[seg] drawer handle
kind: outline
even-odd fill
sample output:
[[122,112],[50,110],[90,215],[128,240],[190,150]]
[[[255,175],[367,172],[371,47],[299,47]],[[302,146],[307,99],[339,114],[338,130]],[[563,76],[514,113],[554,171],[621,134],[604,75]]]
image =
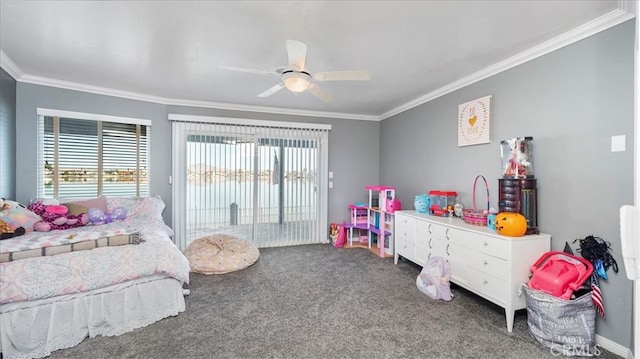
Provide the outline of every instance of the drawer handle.
[[429,224],[428,229],[429,234],[432,234],[431,230],[431,226],[433,225]]
[[489,265],[488,264],[488,263],[485,259],[483,262],[484,267],[485,266]]
[[430,238],[428,244],[429,248],[432,249],[432,243],[431,245],[432,239],[433,238]]
[[487,285],[488,283],[489,282],[485,279],[484,281],[483,279],[483,285]]
[[450,255],[449,250],[449,244],[447,244],[446,250],[446,254],[449,256]]
[[487,247],[489,245],[488,242],[485,241],[483,244],[484,247]]

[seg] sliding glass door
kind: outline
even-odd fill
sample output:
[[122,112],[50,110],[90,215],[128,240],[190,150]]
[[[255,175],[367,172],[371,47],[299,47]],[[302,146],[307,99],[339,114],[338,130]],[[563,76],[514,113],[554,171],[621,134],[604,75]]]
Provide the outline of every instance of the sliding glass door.
[[174,118],[173,131],[173,179],[174,227],[176,241],[183,250],[194,238],[219,233],[235,235],[252,240],[259,247],[266,247],[321,242],[325,241],[324,228],[326,224],[326,129],[277,127],[287,123],[252,121],[248,124],[230,124],[228,119],[198,118],[200,122],[193,121],[193,116],[189,116],[189,121],[179,121]]

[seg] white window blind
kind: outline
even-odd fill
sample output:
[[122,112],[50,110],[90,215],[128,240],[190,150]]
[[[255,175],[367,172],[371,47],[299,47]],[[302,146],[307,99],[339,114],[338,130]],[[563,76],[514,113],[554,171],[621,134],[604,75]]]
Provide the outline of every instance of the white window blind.
[[144,196],[149,194],[150,121],[103,116],[105,121],[100,115],[64,112],[59,113],[67,117],[61,117],[53,110],[39,110],[39,146],[38,197],[84,198],[104,195],[113,196]]
[[250,240],[259,247],[266,247],[326,242],[328,135],[331,126],[282,122],[216,118],[177,115],[168,117],[173,121],[173,226],[176,242],[183,251],[194,239],[212,234],[221,233],[240,236]]

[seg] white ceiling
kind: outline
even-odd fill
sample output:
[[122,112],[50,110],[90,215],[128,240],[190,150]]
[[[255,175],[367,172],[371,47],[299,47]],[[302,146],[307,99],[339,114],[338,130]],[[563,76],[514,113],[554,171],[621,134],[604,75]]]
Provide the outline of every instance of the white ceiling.
[[[163,103],[365,119],[384,118],[472,82],[632,18],[626,7],[638,5],[624,0],[487,1],[28,1],[0,0],[0,65],[19,81],[49,85],[148,100]],[[278,76],[219,70],[220,65],[269,70],[287,64],[286,39],[302,41],[308,45],[306,69],[310,72],[344,70],[371,70],[371,81],[326,82],[318,83],[336,99],[325,104],[308,93],[295,94],[285,89],[267,98],[256,96],[279,82]]]

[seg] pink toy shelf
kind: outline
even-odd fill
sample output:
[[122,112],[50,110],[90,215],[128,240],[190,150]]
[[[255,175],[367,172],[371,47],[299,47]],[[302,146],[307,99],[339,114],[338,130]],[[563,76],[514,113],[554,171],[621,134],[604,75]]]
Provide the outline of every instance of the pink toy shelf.
[[349,243],[352,244],[353,237],[353,233],[356,232],[358,233],[358,243],[368,243],[368,234],[366,230],[368,229],[369,218],[369,214],[368,207],[366,203],[356,203],[349,205],[350,217],[350,234]]
[[[355,203],[349,205],[350,217],[349,223],[344,223],[345,228],[349,230],[348,246],[359,247],[365,246],[376,253],[382,258],[393,256],[393,245],[394,241],[393,234],[393,222],[394,218],[393,211],[401,209],[401,204],[395,197],[395,188],[387,186],[365,186],[369,193],[369,199],[368,203]],[[357,241],[354,245],[354,240],[357,236]]]

